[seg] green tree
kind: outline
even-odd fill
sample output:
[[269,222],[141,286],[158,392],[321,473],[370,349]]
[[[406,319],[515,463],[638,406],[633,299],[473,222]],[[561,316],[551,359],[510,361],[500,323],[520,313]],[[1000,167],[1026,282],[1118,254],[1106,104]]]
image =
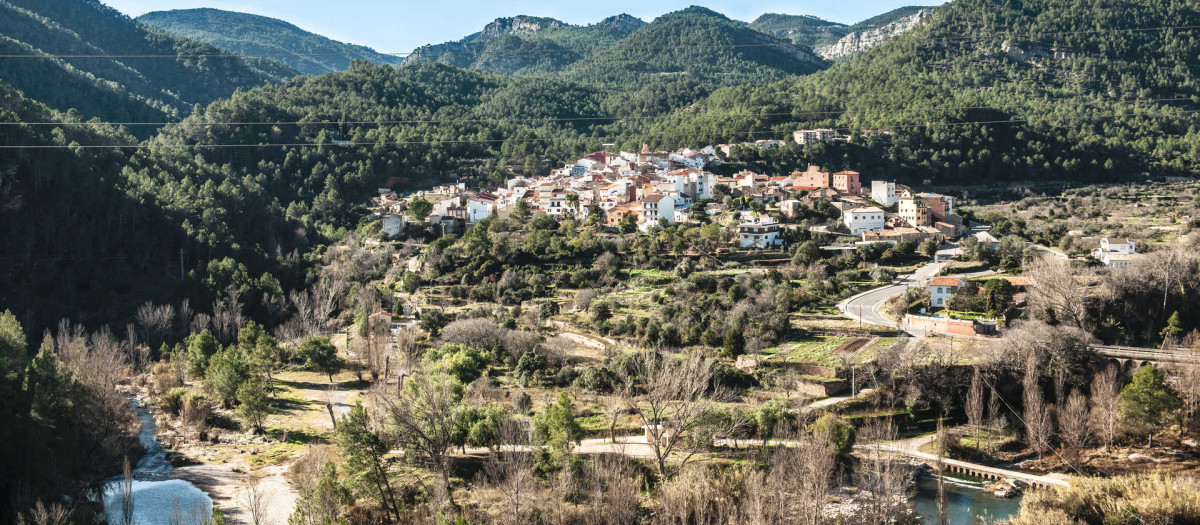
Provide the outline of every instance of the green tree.
[[568,452],[572,443],[577,443],[584,437],[584,431],[575,416],[575,408],[572,400],[565,392],[561,392],[556,403],[549,404],[534,416],[532,423],[533,437],[535,442],[562,453]]
[[530,208],[530,203],[523,199],[516,202],[513,211],[510,216],[517,224],[522,225],[526,223],[530,219],[532,214]]
[[814,433],[827,439],[831,451],[837,456],[839,464],[844,468],[850,468],[853,463],[852,451],[856,441],[856,433],[855,428],[834,414],[826,414],[816,421],[812,427]]
[[1161,330],[1160,335],[1164,340],[1169,338],[1176,339],[1180,338],[1185,333],[1180,316],[1179,311],[1174,311],[1168,319],[1166,326]]
[[622,234],[630,234],[637,231],[637,218],[632,214],[626,214],[619,223],[619,232]]
[[440,310],[429,310],[421,313],[419,324],[422,329],[429,333],[431,337],[437,337],[440,333],[441,329],[451,322],[452,318]]
[[750,418],[754,423],[756,432],[765,447],[768,441],[774,437],[775,430],[778,424],[782,421],[790,420],[793,416],[786,409],[784,403],[778,400],[770,400],[755,407],[749,414]]
[[345,360],[340,357],[336,346],[331,343],[328,337],[311,337],[302,344],[298,353],[300,358],[304,360],[307,369],[327,374],[331,383],[333,382],[333,375],[340,372],[346,365]]
[[928,258],[933,258],[936,254],[939,246],[937,242],[931,239],[932,240],[927,240],[921,243],[918,248],[918,252],[922,255]]
[[265,388],[262,380],[256,377],[251,377],[243,382],[238,388],[236,394],[238,405],[236,413],[246,426],[256,431],[262,429],[265,418],[270,412],[270,406]]
[[1148,436],[1152,441],[1154,431],[1160,428],[1181,405],[1181,401],[1177,393],[1168,383],[1156,366],[1148,364],[1138,370],[1134,375],[1131,382],[1122,390],[1120,402],[1120,418],[1127,431],[1135,434]]
[[745,348],[745,340],[741,326],[735,326],[726,333],[723,342],[724,352],[731,357],[736,357],[742,354]]
[[203,377],[209,365],[210,358],[218,352],[221,348],[220,344],[212,333],[207,329],[197,334],[193,334],[188,337],[186,341],[186,346],[188,350],[188,357],[189,373],[194,376]]
[[593,323],[598,325],[606,321],[612,317],[612,307],[605,301],[594,301],[589,309]]
[[225,350],[217,353],[209,361],[208,368],[205,373],[205,381],[214,392],[220,401],[227,407],[232,407],[237,399],[238,390],[249,376],[249,369],[243,358],[239,349],[235,346],[231,346]]
[[397,522],[401,520],[400,510],[390,482],[387,465],[384,459],[390,448],[378,433],[371,430],[369,418],[365,409],[360,403],[356,403],[337,426],[335,440],[345,461],[346,472],[351,478],[351,487],[361,494],[366,495],[378,502],[393,520]]
[[432,211],[434,206],[433,204],[423,198],[417,197],[408,204],[408,209],[414,221],[419,223],[423,223]]

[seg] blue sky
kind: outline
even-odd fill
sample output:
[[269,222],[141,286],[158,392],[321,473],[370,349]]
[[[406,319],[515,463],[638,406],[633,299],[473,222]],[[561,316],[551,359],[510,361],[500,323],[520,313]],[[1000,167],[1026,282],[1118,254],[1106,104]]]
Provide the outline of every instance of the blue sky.
[[649,22],[658,15],[693,5],[703,5],[733,18],[749,21],[766,12],[813,15],[829,20],[850,24],[905,5],[933,5],[939,1],[889,0],[765,0],[752,2],[732,0],[609,0],[603,1],[493,0],[128,0],[102,0],[108,5],[135,17],[148,11],[207,7],[258,14],[283,19],[309,31],[342,41],[370,46],[381,52],[405,52],[424,44],[455,40],[477,31],[495,18],[520,14],[551,17],[575,24],[594,23],[614,14],[627,13]]

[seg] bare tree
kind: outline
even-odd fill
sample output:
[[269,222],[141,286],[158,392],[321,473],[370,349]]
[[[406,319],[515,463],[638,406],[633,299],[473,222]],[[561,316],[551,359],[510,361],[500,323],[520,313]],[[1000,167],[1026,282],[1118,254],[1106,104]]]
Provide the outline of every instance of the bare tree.
[[38,500],[35,505],[29,512],[18,515],[17,523],[20,525],[69,525],[71,522],[71,513],[70,509],[58,503],[54,503],[47,507],[41,500]]
[[458,421],[459,396],[454,380],[444,373],[428,374],[419,372],[410,378],[395,399],[387,399],[388,408],[394,428],[393,440],[406,451],[406,459],[420,463],[438,472],[442,480],[442,487],[451,506],[455,506],[450,478],[450,464],[448,452],[453,443]]
[[186,335],[191,330],[191,326],[195,313],[191,307],[189,299],[183,299],[176,311],[176,318],[174,322],[173,335]]
[[[866,448],[862,460],[854,471],[855,484],[866,496],[862,499],[864,506],[860,513],[860,523],[867,525],[887,525],[900,522],[902,517],[907,514],[908,508],[910,470],[906,462],[893,457],[878,447]],[[898,430],[891,421],[876,421],[864,427],[859,434],[859,442],[878,443],[894,441],[898,438]]]
[[1090,417],[1096,434],[1103,440],[1106,448],[1111,448],[1116,439],[1119,428],[1121,386],[1118,377],[1118,372],[1115,366],[1110,365],[1104,372],[1095,376],[1091,386],[1091,399],[1092,405]]
[[1078,391],[1074,391],[1067,398],[1065,402],[1058,411],[1059,430],[1064,443],[1070,450],[1077,468],[1080,460],[1080,451],[1090,441],[1092,430],[1089,420],[1088,399]]
[[1084,276],[1077,275],[1068,262],[1048,257],[1037,257],[1027,265],[1026,272],[1033,284],[1029,289],[1028,302],[1031,311],[1038,317],[1044,317],[1051,311],[1056,320],[1077,327],[1083,327],[1086,319],[1086,285],[1081,282]]
[[212,316],[205,313],[197,313],[192,318],[189,325],[190,331],[193,333],[198,333],[210,328],[212,325]]
[[779,523],[801,523],[813,525],[823,522],[823,511],[833,486],[834,474],[836,470],[836,457],[829,443],[829,436],[821,433],[804,434],[798,441],[797,446],[780,448],[773,453],[768,463],[770,469],[766,483],[774,493],[769,497],[772,504],[772,514],[777,517]]
[[1026,362],[1025,376],[1023,382],[1023,394],[1024,416],[1026,427],[1026,443],[1038,454],[1039,460],[1048,449],[1048,441],[1050,430],[1050,420],[1049,409],[1045,402],[1039,381],[1040,375],[1040,361],[1034,354],[1030,354]]
[[526,523],[525,515],[529,510],[526,506],[536,490],[536,481],[532,471],[533,453],[529,450],[530,440],[529,430],[522,422],[509,418],[501,423],[499,439],[500,445],[498,453],[489,455],[484,464],[484,474],[490,485],[502,494],[507,508],[502,515],[504,523]]
[[638,522],[640,514],[640,488],[643,484],[637,465],[630,459],[618,454],[597,456],[585,471],[586,483],[592,494],[588,513],[583,522],[592,525],[620,525]]
[[229,344],[235,340],[239,329],[244,325],[243,306],[240,299],[241,291],[236,285],[231,285],[225,289],[223,296],[214,302],[212,309],[212,321],[214,336],[224,344]]
[[248,525],[275,525],[269,520],[268,509],[268,503],[266,499],[266,494],[263,488],[261,475],[256,474],[249,474],[242,479],[242,486],[238,496],[239,502],[248,515]]
[[989,455],[995,452],[993,439],[994,435],[1004,431],[1007,421],[1001,411],[1001,400],[998,393],[992,389],[988,400],[987,415],[987,423],[988,429],[986,441],[986,448]]
[[937,479],[937,519],[938,525],[949,525],[947,514],[948,507],[946,498],[945,477],[945,465],[944,458],[947,446],[947,434],[943,423],[943,419],[939,417],[937,424],[937,431],[935,444],[937,452],[935,467]]
[[[712,404],[706,395],[714,370],[713,362],[694,352],[677,359],[648,352],[633,359],[634,376],[626,379],[624,397],[631,413],[636,414],[645,424],[659,475],[669,477],[680,471],[693,458],[695,451],[683,451],[686,437],[705,423]],[[680,453],[678,464],[673,469],[667,466],[668,459],[675,453]]]
[[129,458],[125,456],[123,464],[123,476],[119,482],[119,490],[121,501],[121,515],[122,525],[133,525],[134,521],[134,513],[135,505],[134,496],[132,488],[133,480]]
[[174,307],[168,304],[164,305],[156,305],[148,301],[136,311],[135,319],[139,327],[142,340],[152,347],[157,347],[169,336],[176,317],[176,313]]
[[1177,287],[1180,280],[1189,275],[1194,275],[1193,268],[1200,256],[1196,252],[1195,248],[1185,239],[1169,245],[1148,255],[1139,266],[1148,270],[1154,275],[1159,284],[1162,291],[1161,318],[1164,323],[1169,315],[1168,302],[1171,292]]
[[975,441],[975,447],[978,452],[981,448],[981,435],[984,424],[984,387],[981,372],[978,367],[974,367],[973,375],[971,385],[968,391],[965,403],[965,411],[968,419],[968,423]]

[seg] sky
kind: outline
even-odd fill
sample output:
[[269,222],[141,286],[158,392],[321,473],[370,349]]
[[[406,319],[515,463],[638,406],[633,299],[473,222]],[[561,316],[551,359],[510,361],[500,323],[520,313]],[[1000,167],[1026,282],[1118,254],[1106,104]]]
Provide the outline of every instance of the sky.
[[134,17],[150,11],[206,7],[257,14],[282,19],[309,31],[341,41],[369,46],[380,52],[406,52],[422,45],[456,40],[475,32],[496,18],[521,14],[550,17],[574,24],[590,24],[619,13],[627,13],[649,22],[658,15],[685,8],[693,4],[702,5],[735,19],[750,21],[764,13],[806,14],[837,22],[851,24],[905,5],[936,4],[941,1],[897,0],[762,0],[758,1],[732,0],[609,0],[602,1],[552,0],[230,0],[101,0],[106,4]]

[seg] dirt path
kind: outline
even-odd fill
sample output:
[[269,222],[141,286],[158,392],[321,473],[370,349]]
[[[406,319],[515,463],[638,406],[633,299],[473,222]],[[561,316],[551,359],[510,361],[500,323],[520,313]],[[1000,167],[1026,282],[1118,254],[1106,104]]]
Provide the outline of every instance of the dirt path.
[[260,476],[257,485],[264,511],[258,525],[286,525],[299,496],[283,476],[287,466],[280,465],[263,468],[251,476],[242,465],[234,463],[193,465],[174,469],[174,476],[189,481],[209,495],[231,523],[251,524],[255,523],[247,507],[248,485],[255,476]]

